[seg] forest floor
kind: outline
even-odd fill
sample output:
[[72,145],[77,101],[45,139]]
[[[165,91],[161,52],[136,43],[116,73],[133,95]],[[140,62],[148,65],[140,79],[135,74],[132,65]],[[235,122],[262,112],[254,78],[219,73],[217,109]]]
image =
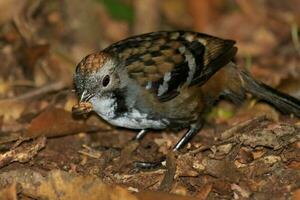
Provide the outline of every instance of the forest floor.
[[[72,77],[76,65],[82,57],[95,49],[100,49],[113,42],[131,35],[130,28],[134,25],[134,34],[144,25],[132,22],[130,6],[126,11],[125,21],[113,19],[100,3],[82,3],[78,0],[52,1],[35,1],[29,0],[16,6],[16,1],[0,1],[0,184],[0,199],[134,199],[145,200],[157,198],[164,200],[171,199],[300,199],[300,120],[292,115],[283,115],[269,105],[250,98],[241,105],[235,105],[229,102],[221,101],[207,117],[207,123],[194,139],[180,152],[174,152],[170,150],[186,130],[176,131],[151,131],[139,142],[131,140],[138,132],[110,126],[94,114],[81,118],[74,118],[71,112],[72,108],[77,102],[77,98],[72,90]],[[256,1],[241,1],[237,5],[239,9],[235,12],[221,12],[213,16],[215,23],[208,25],[201,23],[192,28],[227,38],[235,39],[240,50],[236,59],[237,64],[247,67],[256,78],[300,99],[300,47],[298,26],[300,25],[299,7],[293,4],[297,1],[289,0],[283,5],[267,1],[263,7]],[[154,22],[173,29],[191,29],[190,20],[184,13],[180,18],[181,22],[175,21],[172,13],[179,1],[173,0],[169,5],[162,5],[161,13],[166,21]],[[139,161],[158,161],[164,157],[168,158],[162,167],[144,170],[136,167],[135,163]],[[156,19],[157,13],[143,13]],[[256,17],[248,12],[253,9],[258,11]],[[89,10],[88,15],[77,11],[81,9]],[[191,11],[193,18],[201,17]],[[2,8],[13,12],[1,12]]]

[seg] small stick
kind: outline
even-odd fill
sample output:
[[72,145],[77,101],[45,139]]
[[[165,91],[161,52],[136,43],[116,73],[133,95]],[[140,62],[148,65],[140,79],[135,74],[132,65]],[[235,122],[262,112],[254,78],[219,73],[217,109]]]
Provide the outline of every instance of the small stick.
[[164,177],[159,187],[160,192],[161,191],[168,192],[172,189],[172,186],[174,181],[174,177],[176,172],[176,167],[175,156],[173,151],[170,151],[167,156],[166,160],[166,164],[167,170],[165,173]]
[[51,92],[55,92],[63,89],[66,88],[67,85],[64,82],[60,81],[58,82],[54,82],[47,85],[41,87],[28,92],[16,97],[4,99],[0,100],[0,102],[3,101],[17,101],[29,99],[35,97],[44,95]]
[[24,144],[17,147],[3,154],[0,154],[0,168],[9,164],[16,161],[19,162],[23,163],[27,162],[31,159],[36,155],[37,155],[38,151],[45,147],[46,143],[46,137],[39,137],[29,144]]

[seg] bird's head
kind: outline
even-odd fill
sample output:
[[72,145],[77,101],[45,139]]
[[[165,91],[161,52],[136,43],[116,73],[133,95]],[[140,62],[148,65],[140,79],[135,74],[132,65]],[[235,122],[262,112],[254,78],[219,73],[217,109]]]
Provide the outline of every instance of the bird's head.
[[[79,99],[79,104],[74,107],[73,112],[81,113],[85,113],[92,110],[93,105],[91,100],[99,99],[99,100],[104,98],[116,89],[120,87],[120,79],[117,70],[117,62],[113,58],[113,57],[106,53],[101,52],[97,53],[91,54],[82,59],[80,63],[77,65],[76,70],[74,76],[74,85],[76,93]],[[90,104],[90,106],[86,106]],[[85,108],[88,107],[89,109]]]

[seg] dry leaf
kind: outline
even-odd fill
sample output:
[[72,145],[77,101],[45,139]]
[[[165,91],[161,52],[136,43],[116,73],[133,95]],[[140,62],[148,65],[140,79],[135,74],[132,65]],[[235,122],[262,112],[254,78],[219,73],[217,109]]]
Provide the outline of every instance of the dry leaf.
[[26,104],[26,102],[22,101],[1,100],[0,100],[0,116],[3,116],[3,122],[4,124],[15,120],[19,118],[25,108]]
[[200,198],[199,199],[199,200],[203,200],[207,199],[208,196],[212,189],[212,184],[205,184],[200,190],[197,194],[196,197]]
[[22,194],[33,198],[42,199],[50,199],[77,200],[83,199],[96,200],[100,199],[103,200],[151,200],[155,199],[168,200],[196,200],[194,197],[186,197],[175,195],[159,192],[151,192],[145,191],[133,194],[124,188],[117,185],[109,185],[105,184],[98,178],[94,176],[83,176],[58,170],[54,170],[42,175],[35,171],[27,169],[20,169],[12,171],[0,173],[0,185],[15,183],[19,184],[22,188]]
[[17,193],[16,184],[14,183],[0,190],[0,199],[3,200],[15,200],[19,199],[17,197]]
[[30,125],[27,131],[24,135],[25,137],[29,137],[31,138],[39,136],[53,137],[67,135],[82,132],[86,132],[99,130],[100,128],[93,125],[89,125],[81,120],[75,120],[72,116],[71,112],[66,111],[63,109],[52,107],[50,107],[43,112],[31,121]]

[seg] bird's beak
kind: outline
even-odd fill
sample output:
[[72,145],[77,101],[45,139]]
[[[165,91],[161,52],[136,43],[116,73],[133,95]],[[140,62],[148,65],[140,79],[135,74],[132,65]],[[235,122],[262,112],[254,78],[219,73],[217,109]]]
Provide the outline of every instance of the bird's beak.
[[86,114],[92,111],[93,109],[93,107],[91,103],[89,101],[88,103],[89,97],[90,96],[86,95],[86,91],[84,91],[81,96],[79,101],[78,104],[74,105],[72,108],[72,113],[75,115],[81,115]]
[[81,95],[79,102],[84,102],[84,100],[86,97],[86,92],[87,94],[86,90],[84,90]]

